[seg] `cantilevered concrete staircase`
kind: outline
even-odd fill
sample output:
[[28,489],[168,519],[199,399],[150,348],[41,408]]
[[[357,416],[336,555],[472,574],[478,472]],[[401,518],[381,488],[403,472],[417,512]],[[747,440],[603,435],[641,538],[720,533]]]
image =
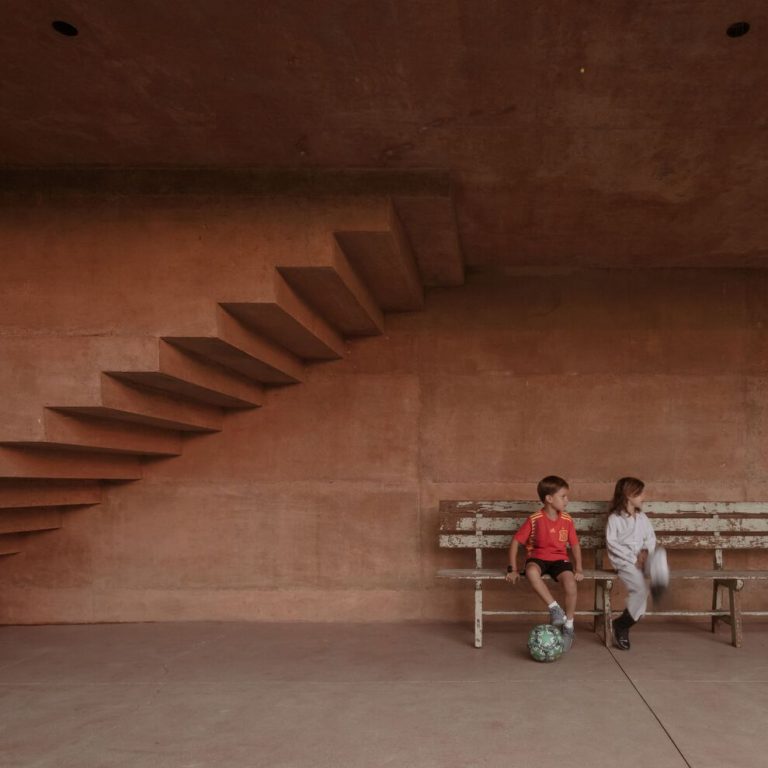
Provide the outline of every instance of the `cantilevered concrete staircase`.
[[424,287],[458,285],[463,281],[463,268],[452,200],[447,197],[393,198],[387,231],[337,231],[323,264],[276,266],[271,277],[248,302],[212,304],[208,329],[199,335],[160,337],[148,347],[143,364],[127,370],[93,371],[93,387],[84,393],[82,401],[43,407],[37,432],[22,440],[0,442],[0,556],[20,552],[26,536],[59,528],[66,510],[100,503],[105,489],[117,483],[141,480],[143,466],[154,458],[180,455],[186,435],[221,431],[224,411],[231,409],[248,409],[262,406],[265,388],[301,383],[309,363],[341,359],[346,353],[346,339],[382,334],[385,313],[420,310],[424,301]]

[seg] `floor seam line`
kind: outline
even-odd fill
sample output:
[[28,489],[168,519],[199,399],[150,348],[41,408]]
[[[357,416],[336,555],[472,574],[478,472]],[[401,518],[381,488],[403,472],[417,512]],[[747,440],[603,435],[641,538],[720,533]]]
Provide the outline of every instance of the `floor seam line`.
[[664,732],[672,745],[678,753],[685,764],[689,768],[693,767],[673,738],[668,730],[639,689],[635,683],[618,660],[612,648],[606,649],[616,665],[617,665],[625,677]]

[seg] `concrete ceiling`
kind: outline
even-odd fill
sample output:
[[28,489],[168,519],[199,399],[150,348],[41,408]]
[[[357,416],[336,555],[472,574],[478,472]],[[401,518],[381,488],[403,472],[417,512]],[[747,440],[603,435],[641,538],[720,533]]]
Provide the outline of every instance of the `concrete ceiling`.
[[[737,3],[712,0],[322,0],[70,0],[8,1],[0,31],[0,164],[30,166],[81,165],[139,166],[160,165],[362,168],[441,168],[454,173],[461,232],[468,262],[477,265],[637,265],[768,266],[768,5],[758,0]],[[64,37],[51,29],[53,19],[64,19],[80,29],[76,37]],[[749,20],[752,31],[737,40],[725,35],[729,23]]]

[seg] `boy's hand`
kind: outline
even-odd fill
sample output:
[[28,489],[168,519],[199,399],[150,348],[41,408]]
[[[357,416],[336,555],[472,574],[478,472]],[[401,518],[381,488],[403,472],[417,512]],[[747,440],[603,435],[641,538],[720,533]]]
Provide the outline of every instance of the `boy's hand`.
[[584,573],[580,571],[576,571],[574,574],[574,578],[576,582],[581,582],[584,578]]
[[515,570],[506,574],[506,580],[514,584],[517,582],[521,575]]

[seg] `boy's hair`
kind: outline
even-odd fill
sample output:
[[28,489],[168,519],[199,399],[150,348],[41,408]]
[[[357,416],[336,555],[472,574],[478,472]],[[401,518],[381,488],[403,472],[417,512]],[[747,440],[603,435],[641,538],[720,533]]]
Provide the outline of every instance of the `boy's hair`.
[[542,502],[545,502],[546,496],[554,494],[564,488],[569,489],[569,486],[566,480],[558,476],[551,475],[540,480],[537,486],[537,491],[539,498]]
[[613,497],[610,506],[610,513],[615,513],[619,514],[627,508],[628,499],[643,492],[645,485],[642,481],[634,477],[623,477],[618,480],[615,487]]

